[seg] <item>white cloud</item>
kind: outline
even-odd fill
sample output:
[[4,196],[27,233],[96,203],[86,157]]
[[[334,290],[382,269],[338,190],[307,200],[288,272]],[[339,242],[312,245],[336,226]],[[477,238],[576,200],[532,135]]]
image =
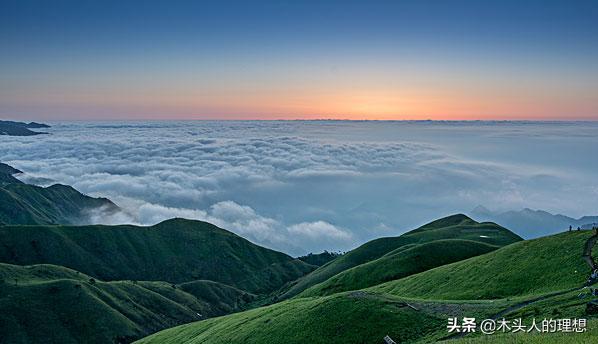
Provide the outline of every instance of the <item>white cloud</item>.
[[591,159],[598,149],[598,125],[585,124],[352,122],[171,122],[56,123],[49,135],[30,137],[0,137],[0,159],[26,172],[22,179],[46,185],[55,182],[68,184],[87,194],[108,197],[125,209],[125,213],[108,215],[99,211],[91,216],[91,220],[110,224],[128,222],[149,225],[171,217],[186,217],[208,221],[264,245],[297,253],[322,249],[344,250],[377,236],[398,234],[424,222],[449,213],[468,211],[480,203],[495,209],[535,208],[578,216],[596,213],[598,161]]
[[317,240],[319,239],[326,238],[342,240],[347,240],[351,238],[351,234],[336,227],[326,222],[322,221],[317,221],[315,222],[304,222],[299,224],[293,225],[288,228],[289,233],[299,236],[305,236],[313,240]]

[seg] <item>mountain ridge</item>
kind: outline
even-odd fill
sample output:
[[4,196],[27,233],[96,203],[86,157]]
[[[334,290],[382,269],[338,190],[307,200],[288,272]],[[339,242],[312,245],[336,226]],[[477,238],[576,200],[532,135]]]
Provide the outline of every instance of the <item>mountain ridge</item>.
[[[435,268],[403,278],[364,289],[314,297],[294,298],[272,305],[221,317],[192,323],[161,331],[135,342],[141,344],[221,344],[233,342],[254,343],[278,343],[297,344],[307,342],[322,343],[362,343],[375,344],[384,342],[383,337],[388,336],[397,342],[430,343],[444,340],[447,335],[447,318],[468,316],[478,319],[490,319],[498,314],[507,319],[523,319],[523,323],[530,324],[532,319],[563,317],[588,319],[587,333],[579,334],[564,333],[567,337],[545,333],[540,336],[528,335],[531,343],[595,342],[598,319],[585,313],[587,300],[579,299],[578,294],[589,272],[589,267],[581,258],[581,248],[592,233],[588,231],[573,231],[526,241],[519,241],[485,254]],[[496,342],[529,342],[519,334],[508,332],[498,336]],[[490,336],[467,336],[465,343],[487,343]]]
[[22,122],[12,121],[0,120],[0,135],[17,136],[32,136],[36,135],[47,134],[46,132],[40,132],[29,130],[31,129],[50,128],[50,126],[45,124],[33,122],[28,123]]
[[282,253],[256,245],[233,233],[202,221],[179,219],[170,219],[153,226],[142,227],[130,225],[108,226],[103,225],[65,226],[60,225],[0,226],[0,262],[19,265],[50,264],[64,266],[106,281],[127,279],[144,280],[160,280],[175,283],[204,279],[216,281],[255,293],[269,292],[313,270],[315,267]]
[[71,224],[86,224],[90,222],[90,211],[99,210],[107,214],[120,211],[119,207],[107,198],[96,198],[85,195],[68,185],[56,184],[46,187],[42,187],[24,183],[13,176],[24,172],[0,162],[0,224],[15,225]]
[[436,240],[447,239],[455,239],[472,240],[498,247],[523,239],[505,228],[493,223],[485,222],[479,223],[463,214],[454,214],[425,224],[415,229],[395,237],[387,237],[371,240],[324,265],[307,275],[296,281],[285,290],[281,290],[279,297],[285,299],[298,295],[307,289],[323,282],[344,271],[375,260],[381,258],[386,254],[405,245],[420,244]]
[[498,212],[492,211],[481,205],[477,205],[469,214],[474,218],[485,221],[493,221],[513,230],[518,234],[527,239],[531,239],[560,232],[567,230],[571,225],[574,230],[578,227],[585,229],[591,229],[592,224],[598,224],[598,216],[583,216],[577,219],[572,217],[560,214],[555,214],[542,210],[537,210],[526,208],[519,211],[512,210],[503,212]]
[[140,281],[130,280],[105,282],[71,269],[54,265],[36,265],[22,266],[0,263],[0,314],[0,330],[2,343],[39,343],[43,342],[70,343],[127,343],[161,329],[242,310],[245,305],[254,299],[255,295],[213,281],[194,281],[179,285],[156,281]]

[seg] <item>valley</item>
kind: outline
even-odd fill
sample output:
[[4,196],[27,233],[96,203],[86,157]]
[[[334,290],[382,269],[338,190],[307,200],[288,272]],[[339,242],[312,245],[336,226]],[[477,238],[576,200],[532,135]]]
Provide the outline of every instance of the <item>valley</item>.
[[[556,342],[567,334],[573,342],[595,338],[598,318],[586,310],[587,304],[594,297],[587,292],[595,281],[587,282],[595,237],[592,231],[570,231],[526,241],[510,230],[491,222],[478,222],[463,214],[456,214],[436,220],[398,236],[375,239],[343,254],[325,252],[297,258],[259,246],[233,233],[206,222],[176,218],[150,226],[118,225],[76,225],[68,214],[84,214],[85,209],[119,207],[108,200],[88,197],[67,186],[37,187],[17,180],[20,171],[3,163],[1,171],[5,201],[0,203],[0,313],[8,315],[0,318],[0,329],[5,343],[36,343],[45,340],[64,343],[287,343],[380,343],[385,335],[398,342],[424,343],[437,342],[472,343],[503,340],[517,334],[447,333],[447,319],[469,317],[480,319],[523,319],[566,317],[587,319],[587,329],[581,333],[546,334]],[[538,333],[516,339],[532,343],[540,338]]]

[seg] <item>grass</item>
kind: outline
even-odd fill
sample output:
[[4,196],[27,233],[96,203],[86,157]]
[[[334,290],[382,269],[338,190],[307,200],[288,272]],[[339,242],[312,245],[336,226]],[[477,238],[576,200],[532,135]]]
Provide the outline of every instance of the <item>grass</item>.
[[[458,301],[410,299],[367,290],[340,293],[329,296],[309,298],[296,298],[273,305],[252,310],[184,325],[162,331],[138,341],[139,344],[163,343],[206,344],[235,343],[382,343],[382,339],[386,334],[398,343],[430,343],[440,341],[444,343],[539,343],[546,339],[553,343],[595,343],[598,337],[598,323],[595,318],[586,316],[580,307],[573,309],[564,307],[573,294],[548,299],[537,305],[529,305],[541,309],[540,313],[523,315],[524,323],[529,324],[532,316],[541,319],[556,307],[562,307],[563,312],[558,315],[551,314],[548,318],[588,318],[587,334],[529,334],[523,335],[511,334],[483,336],[479,333],[462,338],[442,341],[448,334],[446,327],[448,317],[474,317],[479,320],[490,318],[504,309],[525,299],[519,298],[496,300]],[[505,315],[508,320],[521,317],[521,311]],[[417,309],[410,308],[407,304]]]
[[[484,335],[479,333],[471,334],[466,337],[454,340],[442,342],[448,344],[453,343],[457,344],[466,343],[563,343],[595,343],[598,339],[598,317],[595,315],[586,315],[585,310],[586,303],[590,300],[598,298],[594,297],[578,298],[579,290],[575,290],[562,294],[550,297],[517,309],[500,316],[509,319],[523,319],[523,323],[527,325],[531,324],[533,318],[538,324],[544,319],[559,319],[563,318],[576,319],[587,319],[586,332],[580,333],[538,333],[536,330],[529,333],[498,333],[491,335]],[[519,301],[513,300],[514,304]]]
[[[122,226],[0,226],[0,261],[11,264],[0,264],[0,329],[3,341],[14,343],[46,342],[79,343],[129,342],[147,335],[138,343],[260,343],[380,343],[387,334],[399,343],[428,343],[445,339],[448,316],[486,318],[502,314],[507,318],[583,317],[586,300],[579,300],[576,291],[563,292],[528,304],[524,302],[552,293],[580,287],[589,274],[589,268],[581,258],[583,244],[591,236],[589,232],[570,232],[523,242],[517,235],[493,223],[478,223],[462,215],[455,215],[431,223],[398,237],[374,240],[327,263],[286,290],[289,294],[306,290],[298,297],[267,306],[245,310],[261,303],[269,293],[313,270],[314,266],[280,253],[260,247],[229,232],[204,222],[175,219],[150,227]],[[539,342],[549,336],[531,334],[526,338],[507,335],[464,337],[453,342]],[[590,318],[589,333],[567,337],[552,335],[550,341],[593,342],[597,338],[595,318]]]
[[593,344],[597,342],[598,338],[598,319],[589,319],[587,323],[587,331],[582,333],[539,333],[535,332],[527,333],[504,333],[489,335],[482,335],[469,338],[468,337],[452,340],[443,341],[442,344],[471,344],[494,343],[531,344],[560,344],[564,343],[579,344]]
[[[438,240],[451,239],[469,240],[495,246],[504,246],[523,239],[506,229],[493,223],[479,223],[462,214],[458,214],[440,219],[397,237],[382,238],[370,241],[321,267],[301,279],[285,290],[281,291],[280,298],[285,299],[295,296],[309,288],[351,268],[379,259],[385,255],[406,245],[421,244]],[[348,290],[356,288],[349,283],[338,290]],[[379,278],[386,278],[382,274]]]
[[64,266],[103,280],[159,280],[174,283],[182,283],[197,280],[212,280],[254,293],[266,293],[279,288],[284,284],[312,271],[315,267],[282,253],[258,246],[232,233],[205,222],[177,219],[172,219],[151,227],[117,226],[0,226],[0,262],[19,265],[48,264]]
[[364,291],[354,291],[320,297],[291,299],[269,306],[185,325],[162,331],[136,342],[140,344],[153,343],[204,343],[209,344],[232,343],[369,343],[375,344],[382,343],[382,338],[387,335],[398,343],[431,343],[446,337],[447,316],[472,316],[478,318],[486,318],[510,305],[513,301],[451,301],[406,299],[387,294]]
[[490,299],[498,299],[516,296],[535,295],[577,287],[583,284],[589,275],[590,269],[581,258],[583,244],[591,236],[590,232],[583,231],[579,232],[574,231],[532,240],[518,242],[490,253],[436,268],[408,277],[376,286],[372,290],[408,297],[455,300]]
[[234,288],[209,281],[196,281],[177,286],[163,282],[128,281],[102,282],[84,274],[67,268],[51,265],[20,266],[0,264],[0,329],[2,343],[38,343],[45,342],[68,343],[99,343],[128,342],[165,328],[242,309],[254,296]]
[[[517,242],[489,253],[439,267],[366,289],[323,296],[295,298],[269,306],[172,328],[142,339],[138,343],[329,343],[381,343],[384,336],[388,335],[399,343],[430,343],[444,339],[448,334],[446,327],[448,317],[472,317],[483,319],[499,316],[509,319],[522,318],[526,324],[533,318],[588,318],[588,332],[581,334],[522,335],[498,334],[491,336],[476,335],[450,340],[445,343],[541,343],[595,343],[598,339],[596,317],[584,315],[586,299],[578,299],[578,290],[564,291],[582,286],[590,271],[581,258],[583,244],[591,236],[591,232],[570,232],[528,241]],[[410,245],[389,255],[419,247]],[[546,297],[534,302],[526,303],[543,295]]]
[[163,331],[155,335],[145,338],[137,343],[248,343],[270,344],[285,343],[381,343],[384,336],[388,335],[401,342],[431,336],[445,325],[446,320],[433,314],[416,311],[406,306],[401,300],[370,295],[345,293],[326,297],[287,300],[281,303],[219,318],[181,326]]
[[[88,221],[88,212],[93,209],[102,208],[106,211],[115,211],[119,208],[106,198],[93,198],[82,194],[69,186],[56,184],[46,188],[22,183],[11,182],[9,178],[15,179],[11,176],[5,175],[0,179],[0,224],[8,224],[15,225],[24,224],[28,225],[43,224],[66,224],[83,223]],[[6,184],[1,183],[3,181],[9,182]],[[0,173],[0,177],[4,175]]]
[[405,245],[375,260],[365,263],[344,271],[302,292],[298,297],[329,295],[344,291],[361,289],[377,285],[384,282],[398,279],[424,271],[442,265],[458,261],[492,251],[499,247],[469,240],[447,239],[445,240],[438,240],[422,244]]

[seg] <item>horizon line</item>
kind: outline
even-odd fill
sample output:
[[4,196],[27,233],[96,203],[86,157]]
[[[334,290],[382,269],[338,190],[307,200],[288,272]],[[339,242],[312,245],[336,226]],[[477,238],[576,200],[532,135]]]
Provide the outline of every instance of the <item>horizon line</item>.
[[534,119],[430,119],[363,119],[341,118],[248,118],[111,118],[103,119],[97,118],[75,119],[66,118],[48,119],[37,119],[3,118],[0,117],[0,121],[16,121],[33,122],[37,121],[62,122],[90,122],[109,121],[113,122],[124,121],[134,122],[139,121],[206,121],[226,121],[230,122],[239,121],[267,121],[276,122],[274,121],[303,122],[317,121],[326,122],[338,121],[353,122],[598,122],[598,118],[570,119],[560,119],[550,118],[542,119],[538,118]]

